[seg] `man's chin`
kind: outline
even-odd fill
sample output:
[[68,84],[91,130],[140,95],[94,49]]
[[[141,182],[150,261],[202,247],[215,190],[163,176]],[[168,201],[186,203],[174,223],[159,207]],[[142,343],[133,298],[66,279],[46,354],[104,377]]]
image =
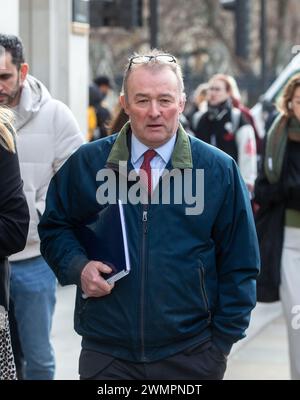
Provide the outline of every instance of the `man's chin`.
[[147,131],[146,129],[147,135],[148,137],[154,139],[158,139],[163,138],[166,134],[162,128],[157,128],[147,127]]
[[146,130],[149,134],[157,136],[157,137],[161,137],[166,135],[166,131],[164,127],[160,125],[161,126],[148,126],[147,125]]
[[150,130],[146,133],[149,133],[145,139],[147,141],[146,145],[153,147],[158,147],[166,143],[170,138],[170,136],[165,133],[167,132],[161,131],[154,131],[156,130],[150,131]]

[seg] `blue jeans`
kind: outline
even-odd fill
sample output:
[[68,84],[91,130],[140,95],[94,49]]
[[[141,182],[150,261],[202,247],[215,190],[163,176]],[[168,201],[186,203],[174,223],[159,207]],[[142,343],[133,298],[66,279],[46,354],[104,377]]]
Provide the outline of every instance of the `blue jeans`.
[[55,365],[54,351],[50,342],[50,334],[56,299],[56,278],[52,271],[41,256],[29,259],[15,262],[11,262],[11,283],[10,294],[14,303],[15,313],[15,317],[17,322],[21,345],[25,361],[25,379],[36,380],[50,380],[54,379]]

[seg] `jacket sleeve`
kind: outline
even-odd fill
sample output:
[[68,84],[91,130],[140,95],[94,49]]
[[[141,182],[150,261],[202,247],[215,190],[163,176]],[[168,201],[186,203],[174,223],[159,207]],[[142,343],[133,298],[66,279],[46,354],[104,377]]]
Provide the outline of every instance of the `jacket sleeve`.
[[246,184],[253,187],[257,174],[257,155],[256,146],[255,133],[253,128],[249,123],[240,127],[236,133],[236,139],[238,150],[238,164],[243,178]]
[[23,190],[23,183],[21,179],[17,154],[9,152],[0,145],[0,230],[0,258],[3,258],[20,251],[25,247],[28,230],[29,220],[29,213],[28,208]]
[[[53,100],[56,104],[56,108],[54,116],[54,153],[55,153],[53,161],[53,176],[67,159],[85,142],[83,136],[80,131],[80,129],[70,109],[66,105],[59,101]],[[39,215],[42,215],[44,211],[46,195],[49,182],[45,181],[43,185],[38,188],[36,195],[36,205]]]
[[55,151],[54,170],[55,174],[65,161],[85,142],[84,135],[80,131],[78,124],[73,115],[71,111],[66,105],[62,103],[57,101],[57,107],[55,115]]
[[235,162],[232,160],[232,166],[224,177],[225,193],[213,227],[213,236],[216,248],[216,256],[219,290],[219,296],[218,303],[213,316],[213,340],[225,353],[229,353],[232,344],[244,336],[250,320],[250,314],[256,303],[256,280],[259,270],[260,262],[257,238],[248,192],[242,180]]
[[72,155],[51,180],[48,191],[46,201],[46,208],[38,226],[38,230],[41,241],[41,253],[56,275],[59,281],[62,285],[75,284],[80,286],[80,280],[81,272],[84,267],[89,261],[84,250],[78,241],[74,231],[85,217],[85,213],[94,211],[92,203],[95,203],[95,181],[95,175],[90,173],[88,165],[83,165],[79,155],[80,150]]

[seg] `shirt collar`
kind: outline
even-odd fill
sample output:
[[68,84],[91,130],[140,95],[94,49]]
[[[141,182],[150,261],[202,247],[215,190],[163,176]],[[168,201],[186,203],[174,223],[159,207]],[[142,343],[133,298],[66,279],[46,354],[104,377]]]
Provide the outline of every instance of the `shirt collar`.
[[[131,151],[132,159],[133,163],[136,163],[143,155],[149,148],[145,145],[132,133],[131,140]],[[154,149],[167,165],[169,161],[173,152],[176,140],[176,134],[174,134],[169,140],[168,142],[157,148]]]

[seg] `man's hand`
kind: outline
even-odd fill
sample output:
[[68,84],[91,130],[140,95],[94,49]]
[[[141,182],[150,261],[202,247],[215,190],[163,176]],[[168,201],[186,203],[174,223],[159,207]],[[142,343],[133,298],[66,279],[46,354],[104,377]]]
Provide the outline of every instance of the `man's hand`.
[[101,275],[101,273],[108,273],[112,272],[111,268],[105,264],[101,262],[97,261],[91,261],[83,268],[81,275],[81,284],[82,290],[87,297],[101,297],[110,294],[110,293],[114,286],[114,284],[109,284]]

